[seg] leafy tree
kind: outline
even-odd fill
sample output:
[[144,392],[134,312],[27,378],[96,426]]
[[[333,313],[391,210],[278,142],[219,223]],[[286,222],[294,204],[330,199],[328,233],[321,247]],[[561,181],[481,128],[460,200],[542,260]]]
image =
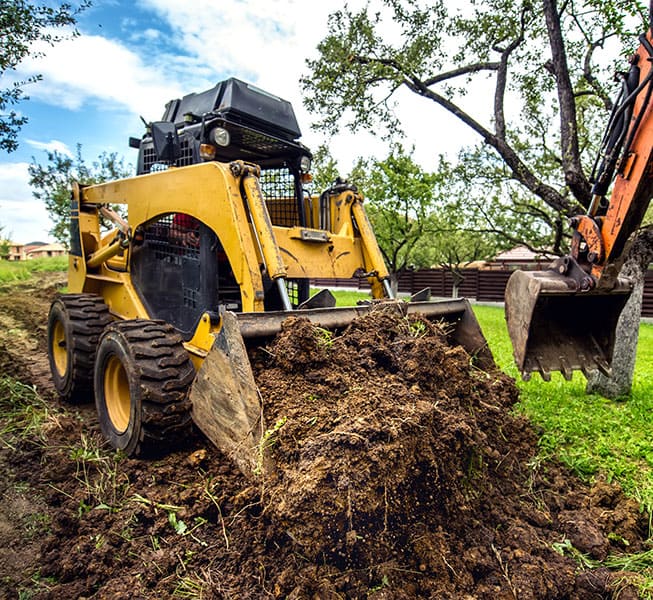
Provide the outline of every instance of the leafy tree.
[[350,180],[358,186],[366,198],[366,209],[375,232],[377,240],[386,263],[392,275],[392,280],[396,289],[396,275],[414,263],[413,251],[417,243],[427,232],[427,227],[431,222],[428,217],[434,206],[438,175],[426,172],[413,160],[412,153],[407,153],[401,145],[395,145],[386,159],[359,159],[350,176]]
[[6,259],[9,257],[10,247],[10,238],[11,234],[5,234],[5,226],[0,224],[0,259]]
[[49,233],[60,242],[67,246],[69,242],[70,197],[72,182],[77,181],[87,185],[126,177],[133,174],[133,167],[124,165],[124,158],[120,157],[115,153],[103,153],[89,166],[85,161],[82,155],[81,145],[78,145],[75,157],[71,157],[56,151],[47,153],[47,163],[42,165],[33,160],[28,169],[34,197],[44,202],[54,226]]
[[360,159],[349,177],[357,184],[366,198],[366,208],[384,258],[392,274],[392,282],[396,287],[397,275],[408,268],[431,267],[438,264],[451,271],[458,284],[464,277],[461,268],[475,260],[488,258],[494,254],[500,242],[498,236],[477,233],[469,220],[469,215],[459,209],[456,201],[451,193],[451,166],[441,157],[437,173],[428,173],[414,161],[412,151],[408,152],[400,145],[395,145],[386,159]]
[[[638,34],[649,26],[647,7],[640,0],[521,1],[495,0],[470,0],[462,6],[440,0],[379,0],[357,12],[345,7],[329,16],[329,34],[320,42],[318,59],[308,61],[311,75],[302,79],[307,107],[321,116],[316,127],[335,131],[343,123],[353,131],[362,128],[392,132],[400,129],[401,118],[392,99],[408,92],[424,99],[424,121],[429,122],[429,106],[442,108],[479,135],[479,145],[463,154],[467,170],[466,195],[486,220],[489,229],[512,233],[499,219],[510,210],[525,221],[535,221],[540,232],[533,245],[564,253],[568,243],[567,218],[585,211],[591,201],[590,164],[601,138],[599,130],[612,106],[610,79],[616,64],[624,64],[624,56],[635,48]],[[493,86],[492,98],[479,103],[489,85]],[[596,59],[604,47],[612,61]],[[615,48],[623,48],[623,56],[616,56]],[[643,278],[643,271],[638,270],[635,278]],[[470,101],[469,90],[476,92]]]
[[[69,3],[63,3],[54,8],[48,3],[40,4],[23,0],[0,0],[0,35],[3,41],[0,45],[0,78],[6,78],[8,72],[14,71],[20,62],[28,56],[42,56],[42,52],[35,51],[33,44],[37,42],[44,42],[51,45],[77,33],[55,33],[56,30],[65,30],[66,26],[74,25],[80,12],[90,5],[90,1],[85,0],[76,8]],[[14,82],[7,87],[0,87],[0,149],[11,152],[18,148],[17,135],[21,128],[27,121],[27,117],[9,108],[28,98],[22,90],[26,85],[40,80],[42,76],[38,75],[22,81]]]
[[[589,203],[590,185],[581,161],[581,149],[591,144],[598,134],[591,125],[597,121],[597,113],[610,106],[609,93],[604,84],[609,69],[598,67],[593,59],[596,50],[612,37],[633,48],[633,31],[626,28],[627,16],[635,18],[635,32],[644,28],[645,6],[635,0],[616,3],[598,1],[566,2],[559,8],[554,0],[512,2],[506,0],[470,1],[465,10],[448,9],[444,0],[422,4],[416,0],[380,0],[377,12],[367,8],[355,13],[345,7],[329,17],[330,33],[319,45],[320,58],[308,62],[312,75],[303,79],[307,107],[323,117],[316,126],[337,131],[344,117],[352,132],[361,128],[395,130],[401,125],[390,99],[405,89],[450,112],[479,135],[483,143],[477,150],[477,159],[494,181],[501,170],[501,180],[516,182],[565,217],[579,212]],[[487,80],[488,76],[494,77],[494,96],[492,102],[466,102],[467,92],[477,79]],[[381,33],[389,22],[394,23],[395,39],[384,39]],[[542,47],[548,46],[552,57],[548,61],[542,57]],[[492,156],[479,152],[482,147],[492,148]]]
[[311,187],[314,192],[318,194],[329,188],[336,180],[340,176],[336,162],[330,153],[328,146],[322,144],[313,152],[312,171],[313,179]]

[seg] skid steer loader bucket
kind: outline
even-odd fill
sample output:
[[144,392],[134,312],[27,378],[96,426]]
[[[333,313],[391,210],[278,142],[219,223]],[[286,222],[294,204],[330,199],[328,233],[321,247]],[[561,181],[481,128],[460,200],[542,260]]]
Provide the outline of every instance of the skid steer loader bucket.
[[515,271],[509,279],[505,293],[505,311],[508,330],[513,346],[514,358],[524,380],[529,380],[531,372],[538,372],[546,382],[550,380],[552,371],[560,371],[567,381],[571,379],[574,370],[580,370],[587,376],[590,372],[598,370],[607,375],[610,371],[617,322],[631,291],[630,282],[618,278],[615,287],[610,290],[577,291],[577,284],[575,280],[551,270],[533,272]]
[[[342,329],[358,317],[365,315],[379,304],[352,307],[320,308],[302,310],[250,313],[223,313],[221,331],[216,335],[213,346],[198,372],[191,390],[193,420],[206,436],[235,463],[246,476],[254,477],[267,469],[261,462],[263,454],[259,449],[267,426],[263,421],[262,404],[247,355],[247,347],[260,345],[280,331],[282,322],[290,316],[307,318],[316,325],[331,330]],[[410,302],[388,301],[381,304],[384,308],[395,309],[404,315],[420,315],[430,320],[444,322],[453,344],[461,345],[475,359],[475,365],[482,369],[494,367],[494,360],[468,301],[464,299],[436,302]]]

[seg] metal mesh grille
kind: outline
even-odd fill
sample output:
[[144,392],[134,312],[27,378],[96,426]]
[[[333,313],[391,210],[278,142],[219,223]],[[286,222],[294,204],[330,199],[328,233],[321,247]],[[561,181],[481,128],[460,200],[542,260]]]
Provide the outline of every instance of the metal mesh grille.
[[299,303],[299,287],[297,282],[292,280],[286,280],[286,286],[291,303],[295,307],[297,307]]
[[194,218],[184,214],[180,213],[166,215],[144,228],[144,238],[155,251],[156,258],[173,262],[183,258],[199,258],[198,230],[199,224]]
[[191,165],[193,164],[193,146],[190,142],[188,137],[183,137],[180,139],[181,153],[179,158],[175,161],[175,165],[179,167]]
[[[143,169],[145,173],[166,170],[169,164],[159,162],[153,146],[143,148]],[[180,156],[174,163],[174,165],[180,167],[194,164],[193,153],[193,147],[192,138],[183,135],[180,139],[180,146],[181,152]]]
[[198,298],[199,294],[196,290],[187,288],[183,288],[183,303],[185,307],[192,308],[197,308],[198,304]]
[[293,175],[287,167],[282,169],[269,169],[261,172],[260,181],[261,189],[265,198],[268,211],[273,225],[291,227],[300,225],[295,194],[295,180]]
[[149,148],[143,148],[143,166],[144,172],[148,173],[152,170],[152,166],[156,163],[157,159],[156,154],[153,147]]

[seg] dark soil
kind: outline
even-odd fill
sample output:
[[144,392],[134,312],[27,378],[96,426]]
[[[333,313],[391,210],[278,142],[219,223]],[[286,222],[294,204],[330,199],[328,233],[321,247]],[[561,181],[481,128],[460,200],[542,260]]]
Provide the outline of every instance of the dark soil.
[[636,598],[634,575],[582,567],[570,555],[571,546],[596,562],[627,548],[630,553],[644,548],[648,518],[616,487],[600,481],[589,488],[559,465],[537,459],[537,436],[529,422],[511,410],[518,398],[514,382],[500,372],[481,372],[461,348],[450,345],[444,332],[432,324],[421,325],[381,310],[354,322],[347,331],[333,337],[299,319],[288,319],[279,337],[266,349],[252,352],[255,375],[263,400],[268,432],[264,452],[272,468],[257,484],[247,480],[198,433],[176,452],[153,462],[122,458],[102,447],[93,407],[75,409],[59,405],[48,382],[44,335],[48,306],[59,282],[27,283],[0,294],[0,374],[35,385],[49,408],[41,433],[7,430],[9,414],[1,415],[0,484],[0,598],[50,598],[304,598],[571,599]]

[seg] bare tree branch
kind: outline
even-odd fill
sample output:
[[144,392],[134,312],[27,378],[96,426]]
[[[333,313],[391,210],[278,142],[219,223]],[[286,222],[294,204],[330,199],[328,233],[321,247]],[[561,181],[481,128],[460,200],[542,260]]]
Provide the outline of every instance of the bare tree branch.
[[[617,34],[613,34],[605,35],[600,39],[594,42],[590,42],[584,58],[583,69],[583,77],[592,89],[595,94],[600,98],[604,106],[609,113],[612,110],[613,104],[611,97],[593,74],[592,63],[593,54],[596,49],[602,47],[605,41]],[[579,28],[582,29],[579,23]]]
[[500,67],[498,62],[485,62],[481,63],[477,63],[465,66],[446,72],[441,73],[423,81],[425,85],[428,87],[435,84],[452,79],[456,77],[468,74],[477,73],[484,70],[496,70]]
[[565,177],[565,182],[577,200],[584,206],[589,206],[591,186],[581,166],[578,138],[576,107],[561,27],[560,14],[557,9],[556,0],[543,0],[543,4],[552,58],[551,63],[556,80],[560,112],[561,152]]
[[506,141],[506,129],[504,107],[508,68],[510,55],[521,45],[524,39],[525,21],[527,10],[526,6],[523,6],[520,18],[520,31],[518,36],[502,51],[497,72],[497,79],[495,91],[494,108],[494,113],[496,128],[496,133],[499,138]]

